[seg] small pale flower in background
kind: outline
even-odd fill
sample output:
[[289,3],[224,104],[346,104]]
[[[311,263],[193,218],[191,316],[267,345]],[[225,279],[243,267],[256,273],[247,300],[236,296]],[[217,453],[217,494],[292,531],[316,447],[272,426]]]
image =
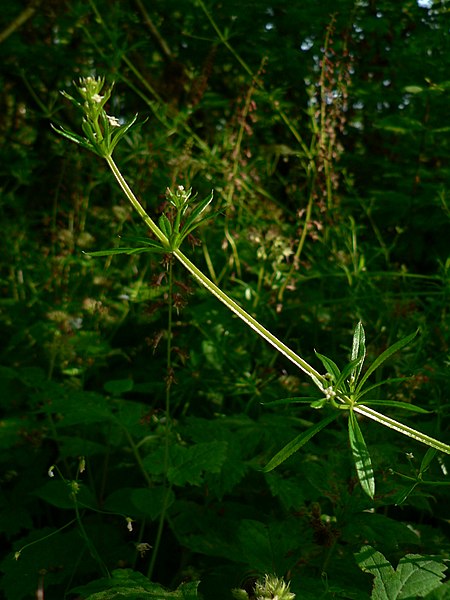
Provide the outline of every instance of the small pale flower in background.
[[79,463],[79,473],[83,473],[85,471],[86,465],[85,458],[86,457],[83,456],[79,457],[80,462]]
[[133,531],[133,524],[132,526],[133,521],[130,517],[126,517],[127,527],[128,531],[131,532]]
[[141,557],[144,557],[145,553],[149,551],[152,547],[150,544],[146,543],[139,543],[137,544],[136,545],[136,549],[139,553]]
[[52,465],[48,470],[48,475],[51,479],[52,478],[54,477],[54,473],[55,465]]

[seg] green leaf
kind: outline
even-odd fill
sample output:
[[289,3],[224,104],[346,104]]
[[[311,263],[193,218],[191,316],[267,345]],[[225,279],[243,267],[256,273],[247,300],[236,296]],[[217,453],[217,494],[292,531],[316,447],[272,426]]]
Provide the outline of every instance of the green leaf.
[[432,412],[415,405],[405,402],[394,401],[386,400],[380,400],[374,399],[372,400],[365,400],[362,404],[367,406],[374,405],[388,407],[396,408],[400,409],[421,414],[428,414],[432,413]]
[[187,448],[182,446],[173,446],[170,451],[170,464],[167,475],[168,479],[172,484],[181,486],[186,484],[199,485],[203,482],[203,472],[219,473],[227,455],[227,442],[223,441],[215,441],[213,442],[200,443]]
[[109,393],[120,396],[123,393],[131,391],[133,389],[134,383],[132,379],[128,378],[129,379],[111,380],[104,383],[104,389]]
[[183,239],[191,232],[197,228],[203,221],[208,220],[214,217],[214,214],[209,214],[202,217],[200,216],[206,209],[213,200],[213,190],[211,193],[196,206],[188,216],[182,228],[181,233]]
[[337,412],[327,417],[295,438],[290,442],[272,458],[262,470],[267,473],[271,471],[282,463],[300,448],[304,445],[321,430],[338,417]]
[[69,482],[53,479],[55,480],[50,480],[33,492],[34,495],[54,506],[63,509],[74,509],[75,502],[92,507],[96,507],[96,500],[88,488],[84,484],[78,483],[79,490],[74,499]]
[[175,591],[168,591],[158,584],[151,582],[141,573],[128,569],[118,569],[112,572],[111,578],[103,578],[73,589],[71,591],[81,595],[86,600],[197,600],[198,596],[197,592],[198,582],[190,582],[181,584]]
[[356,417],[352,409],[350,410],[348,423],[349,429],[349,439],[358,476],[361,486],[365,493],[372,499],[373,499],[375,492],[375,483],[373,470],[370,455]]
[[437,450],[433,448],[429,448],[423,458],[421,462],[420,471],[421,474],[425,472],[429,467],[436,454]]
[[126,134],[135,123],[137,119],[138,115],[137,113],[130,122],[119,127],[114,130],[109,147],[110,153],[112,154],[117,144]]
[[433,557],[408,554],[400,560],[396,571],[383,555],[370,546],[363,546],[360,552],[354,555],[359,566],[364,572],[369,573],[375,577],[371,600],[414,600],[427,594],[440,586],[447,567]]
[[292,404],[303,403],[309,404],[317,399],[317,397],[292,397],[290,398],[286,398],[273,401],[265,402],[261,402],[260,404],[265,407],[270,407],[284,405],[294,403]]
[[315,351],[316,356],[320,359],[328,374],[331,374],[333,382],[337,382],[340,377],[340,371],[336,364],[329,358]]
[[159,218],[158,223],[161,230],[168,239],[170,240],[173,231],[172,230],[172,226],[169,220],[165,214],[162,214]]
[[335,384],[335,387],[341,391],[345,391],[348,387],[347,381],[348,381],[350,377],[350,382],[352,375],[360,364],[362,367],[363,358],[358,358],[353,360],[346,365],[343,369],[338,379]]
[[383,380],[364,388],[364,389],[358,392],[357,396],[357,400],[360,401],[361,398],[369,392],[381,386],[388,384],[397,383],[402,382],[409,379],[408,377],[399,377],[397,378],[390,378]]
[[374,361],[367,370],[361,379],[356,389],[356,392],[358,395],[362,387],[367,380],[374,371],[389,358],[395,353],[402,348],[409,344],[417,335],[418,331],[413,333],[398,341],[388,348],[380,355]]
[[100,251],[87,252],[83,252],[83,253],[94,257],[98,257],[124,254],[129,255],[150,252],[167,252],[167,250],[158,242],[150,240],[146,246],[147,247],[140,247],[136,248],[130,247],[123,247]]
[[89,141],[82,137],[76,134],[65,129],[61,125],[59,128],[51,124],[51,126],[55,132],[64,137],[90,151],[97,153],[95,149]]
[[357,325],[354,332],[353,339],[351,357],[351,361],[357,361],[354,368],[352,370],[350,375],[355,384],[359,378],[364,361],[366,353],[365,338],[365,334],[363,326],[361,320]]

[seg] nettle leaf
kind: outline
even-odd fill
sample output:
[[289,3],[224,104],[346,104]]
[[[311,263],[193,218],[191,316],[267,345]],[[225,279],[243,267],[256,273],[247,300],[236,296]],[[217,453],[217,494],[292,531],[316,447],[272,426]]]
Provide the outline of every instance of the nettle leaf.
[[181,486],[186,484],[199,485],[203,482],[203,472],[217,473],[220,472],[221,468],[227,457],[227,442],[221,441],[200,443],[190,447],[175,446],[170,449],[170,465],[167,475],[170,482]]
[[362,488],[367,495],[372,499],[373,499],[375,492],[375,480],[370,455],[360,428],[356,416],[352,410],[350,410],[348,423],[350,444],[359,480]]
[[150,582],[147,577],[140,573],[129,569],[118,569],[113,571],[110,578],[103,578],[73,589],[70,591],[82,595],[85,600],[194,600],[198,598],[197,592],[198,582],[195,581],[181,584],[175,591],[168,591],[158,584]]
[[438,560],[440,558],[409,554],[400,559],[396,571],[382,554],[370,546],[363,546],[360,552],[354,555],[361,570],[375,576],[371,600],[414,600],[425,596],[432,591],[441,586],[447,566]]

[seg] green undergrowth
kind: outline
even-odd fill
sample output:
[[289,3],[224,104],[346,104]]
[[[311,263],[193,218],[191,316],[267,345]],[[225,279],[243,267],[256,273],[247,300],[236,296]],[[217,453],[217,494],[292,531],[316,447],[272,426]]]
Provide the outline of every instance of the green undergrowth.
[[[0,486],[1,592],[6,600],[261,599],[445,600],[450,597],[447,569],[449,556],[449,334],[448,305],[450,286],[448,168],[450,153],[447,121],[449,39],[440,5],[377,3],[377,10],[362,3],[274,3],[245,10],[238,3],[69,1],[64,5],[40,3],[29,13],[12,1],[1,16],[0,211],[4,242],[0,259]],[[107,82],[88,98],[77,95],[83,83],[102,84]],[[86,102],[97,117],[97,131],[86,116]],[[138,215],[123,182],[143,208]],[[85,118],[70,103],[79,102]]]

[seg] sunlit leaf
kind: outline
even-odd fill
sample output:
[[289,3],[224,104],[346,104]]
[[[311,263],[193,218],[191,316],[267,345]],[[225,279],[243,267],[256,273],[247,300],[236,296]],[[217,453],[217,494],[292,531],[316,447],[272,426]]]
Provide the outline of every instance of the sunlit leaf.
[[352,409],[350,410],[348,423],[350,444],[355,464],[356,469],[361,486],[364,491],[369,497],[373,499],[375,492],[375,480],[370,455],[356,417]]
[[398,341],[388,348],[381,354],[377,357],[364,374],[359,383],[356,389],[356,393],[358,394],[365,382],[376,369],[395,353],[401,349],[409,344],[417,335],[418,331],[413,333]]

